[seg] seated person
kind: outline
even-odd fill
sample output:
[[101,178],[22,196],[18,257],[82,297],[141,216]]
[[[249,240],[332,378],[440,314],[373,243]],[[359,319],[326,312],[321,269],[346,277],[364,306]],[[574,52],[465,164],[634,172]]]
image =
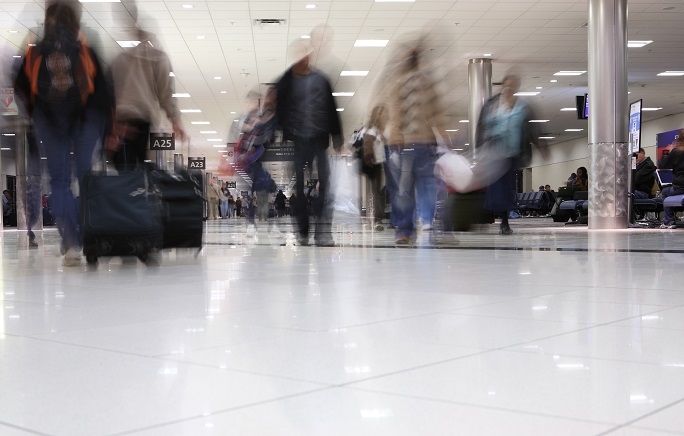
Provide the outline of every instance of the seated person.
[[649,157],[646,157],[644,149],[640,148],[637,154],[636,160],[637,164],[636,168],[634,184],[634,198],[639,199],[647,199],[651,197],[651,192],[655,179],[656,166]]
[[[674,144],[674,146],[666,158],[663,159],[662,166],[663,169],[673,169],[673,181],[672,185],[664,188],[662,192],[663,199],[672,196],[684,194],[684,128],[679,133],[678,137]],[[675,212],[669,207],[664,207],[664,214],[663,223],[660,228],[663,229],[676,229],[676,219]]]
[[576,171],[576,178],[572,186],[576,187],[576,191],[588,191],[588,175],[586,167],[579,167]]
[[577,174],[573,172],[568,178],[566,182],[566,186],[573,186],[577,178]]

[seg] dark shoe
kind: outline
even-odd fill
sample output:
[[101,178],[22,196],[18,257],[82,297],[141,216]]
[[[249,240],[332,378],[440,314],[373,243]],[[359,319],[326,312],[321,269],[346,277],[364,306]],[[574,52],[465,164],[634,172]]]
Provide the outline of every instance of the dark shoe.
[[319,247],[333,247],[336,245],[334,240],[331,238],[329,239],[325,239],[317,240],[315,241],[315,245]]
[[407,246],[411,244],[411,238],[407,236],[401,236],[397,238],[396,237],[395,244],[398,246]]
[[512,235],[513,233],[512,229],[508,226],[504,227],[501,227],[501,228],[499,233],[502,235]]
[[308,246],[309,244],[309,237],[307,236],[298,235],[296,240],[296,244],[300,246]]
[[374,230],[377,231],[382,231],[384,230],[384,226],[381,224],[377,224],[374,226]]

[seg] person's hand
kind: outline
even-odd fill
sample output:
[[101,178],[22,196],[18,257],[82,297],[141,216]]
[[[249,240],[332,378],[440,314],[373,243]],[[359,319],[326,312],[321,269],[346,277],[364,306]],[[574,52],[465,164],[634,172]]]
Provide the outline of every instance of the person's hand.
[[187,135],[180,121],[172,121],[173,131],[177,138],[178,138],[182,141],[186,141]]
[[340,133],[340,135],[333,135],[332,138],[332,144],[335,151],[339,154],[342,150],[344,142],[343,137]]

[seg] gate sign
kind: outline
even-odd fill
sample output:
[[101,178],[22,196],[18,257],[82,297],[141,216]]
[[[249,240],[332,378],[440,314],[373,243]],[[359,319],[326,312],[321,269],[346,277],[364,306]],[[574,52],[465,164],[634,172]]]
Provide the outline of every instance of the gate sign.
[[206,164],[205,157],[189,157],[188,160],[188,169],[193,170],[205,170],[206,168]]
[[226,183],[226,187],[230,189],[236,189],[236,181],[227,181]]
[[0,115],[7,116],[18,115],[19,112],[14,93],[14,88],[10,87],[0,87]]
[[159,150],[163,151],[168,150],[175,150],[175,139],[173,134],[154,133],[150,133],[150,150]]

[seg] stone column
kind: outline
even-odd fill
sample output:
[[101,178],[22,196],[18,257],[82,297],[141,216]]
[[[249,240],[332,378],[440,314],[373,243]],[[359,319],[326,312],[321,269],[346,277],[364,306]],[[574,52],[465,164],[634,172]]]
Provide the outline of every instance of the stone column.
[[629,188],[628,183],[629,164],[628,135],[627,69],[627,0],[589,0],[588,35],[588,69],[589,129],[588,136],[590,160],[589,179],[589,214],[588,223],[590,229],[627,229],[629,220],[628,199]]
[[491,59],[485,58],[469,59],[468,69],[469,91],[469,104],[468,109],[469,131],[469,147],[467,151],[474,152],[476,145],[476,129],[481,109],[487,99],[491,98],[492,92],[492,66]]

